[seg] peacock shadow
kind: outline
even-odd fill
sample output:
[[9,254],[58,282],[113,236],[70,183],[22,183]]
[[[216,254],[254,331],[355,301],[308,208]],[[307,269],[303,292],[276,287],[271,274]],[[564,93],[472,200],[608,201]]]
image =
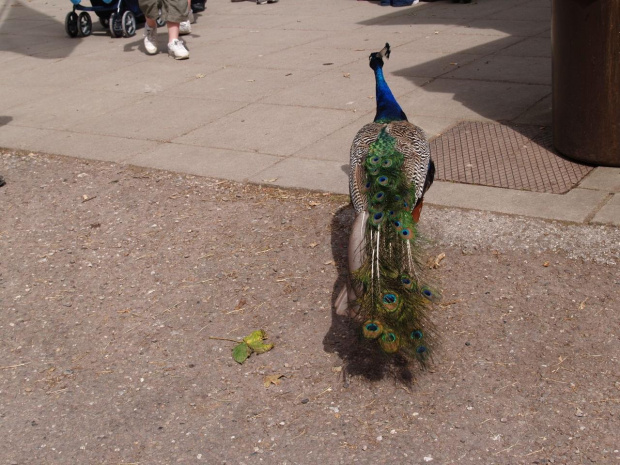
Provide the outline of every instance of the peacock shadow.
[[349,234],[355,215],[353,208],[350,204],[339,209],[333,216],[331,222],[331,246],[333,259],[336,265],[338,277],[332,289],[331,308],[332,313],[331,326],[323,340],[324,351],[337,354],[343,360],[343,383],[346,388],[350,384],[350,379],[358,377],[370,381],[378,381],[388,377],[407,385],[415,383],[415,373],[406,359],[400,355],[388,356],[380,350],[377,344],[368,341],[361,336],[359,324],[351,319],[336,314],[334,303],[341,290],[348,280],[348,260],[347,255]]

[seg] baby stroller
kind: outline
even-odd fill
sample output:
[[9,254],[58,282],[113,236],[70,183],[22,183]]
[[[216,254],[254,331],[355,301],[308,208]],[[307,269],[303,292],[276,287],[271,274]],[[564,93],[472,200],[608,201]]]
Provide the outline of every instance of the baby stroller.
[[[112,37],[130,37],[136,34],[136,20],[143,22],[145,20],[144,16],[138,5],[138,0],[91,0],[91,7],[81,6],[81,0],[71,0],[73,7],[73,11],[68,13],[65,19],[65,30],[69,37],[76,37],[79,35],[86,37],[92,33],[92,21],[88,12],[92,10],[99,18],[100,24],[111,33]],[[162,26],[159,19],[158,20],[158,25]],[[75,11],[82,11],[79,15]]]

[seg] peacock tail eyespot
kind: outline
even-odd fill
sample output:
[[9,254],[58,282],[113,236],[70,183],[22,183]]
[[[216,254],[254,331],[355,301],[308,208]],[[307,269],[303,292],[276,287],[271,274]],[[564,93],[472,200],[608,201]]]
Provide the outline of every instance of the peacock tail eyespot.
[[383,295],[382,300],[382,305],[385,310],[390,313],[395,312],[400,309],[402,305],[402,301],[401,297],[396,294],[392,292],[390,292]]
[[422,290],[422,294],[426,297],[429,298],[429,299],[433,297],[433,294],[431,290],[427,288],[425,288]]
[[363,334],[365,338],[370,339],[377,339],[383,332],[383,327],[381,323],[375,320],[369,320],[364,323],[363,330]]
[[382,202],[383,201],[385,197],[385,193],[381,191],[379,192],[377,192],[374,197],[375,201],[380,202]]
[[389,180],[388,177],[384,176],[379,176],[381,177],[377,178],[377,183],[382,186],[386,186],[389,184]]
[[419,346],[418,348],[417,346],[416,352],[421,355],[425,354],[427,352],[427,348],[424,346]]
[[403,229],[399,231],[401,238],[409,240],[413,238],[413,234],[411,230],[407,228],[403,228]]
[[364,193],[369,191],[372,185],[373,184],[369,181],[364,184],[361,190]]
[[370,219],[371,224],[376,225],[374,226],[378,225],[384,220],[384,216],[385,216],[383,212],[379,211],[379,212],[374,213]]
[[411,333],[410,338],[413,340],[419,340],[423,338],[423,334],[422,331],[418,330],[415,330]]
[[389,330],[384,330],[384,331],[379,340],[380,345],[383,351],[387,353],[394,353],[398,351],[399,347],[399,339],[397,335],[393,331]]
[[385,159],[384,161],[383,159],[382,165],[384,168],[388,168],[392,166],[393,162],[391,159]]
[[383,298],[383,302],[386,304],[391,304],[395,303],[397,299],[395,295],[393,294],[386,294]]

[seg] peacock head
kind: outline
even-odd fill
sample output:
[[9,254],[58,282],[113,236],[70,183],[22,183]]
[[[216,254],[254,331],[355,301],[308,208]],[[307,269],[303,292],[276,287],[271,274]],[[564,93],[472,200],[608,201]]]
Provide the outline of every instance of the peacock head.
[[378,68],[382,68],[384,63],[383,58],[389,59],[390,51],[390,47],[389,43],[386,43],[384,48],[380,51],[371,53],[369,57],[369,62],[370,66],[374,71]]

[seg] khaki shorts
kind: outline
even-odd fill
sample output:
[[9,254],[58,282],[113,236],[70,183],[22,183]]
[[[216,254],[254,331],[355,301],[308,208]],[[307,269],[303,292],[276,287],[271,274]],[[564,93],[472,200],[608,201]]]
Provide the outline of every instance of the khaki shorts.
[[141,10],[147,18],[153,19],[157,19],[159,15],[159,10],[161,10],[161,18],[165,21],[175,22],[179,23],[187,20],[189,15],[189,8],[187,0],[139,0],[139,5]]

